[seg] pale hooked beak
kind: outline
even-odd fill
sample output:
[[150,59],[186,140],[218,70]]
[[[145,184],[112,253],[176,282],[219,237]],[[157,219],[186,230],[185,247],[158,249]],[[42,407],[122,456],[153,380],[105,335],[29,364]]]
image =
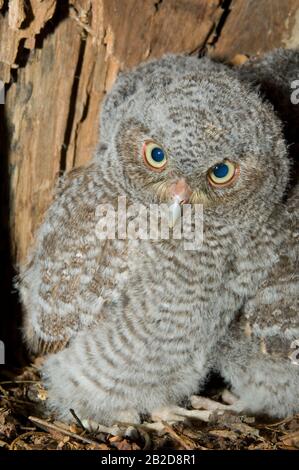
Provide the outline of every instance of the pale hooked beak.
[[172,201],[169,206],[169,228],[173,228],[181,215],[181,208],[183,204],[188,203],[190,197],[192,192],[185,179],[183,178],[172,184],[170,188],[170,193]]

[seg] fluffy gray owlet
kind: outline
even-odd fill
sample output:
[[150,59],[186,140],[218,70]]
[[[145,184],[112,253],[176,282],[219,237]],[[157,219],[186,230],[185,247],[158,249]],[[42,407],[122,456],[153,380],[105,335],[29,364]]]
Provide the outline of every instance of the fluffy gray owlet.
[[[293,235],[286,227],[289,213],[285,196],[290,177],[290,164],[281,122],[270,103],[263,99],[256,88],[237,72],[210,60],[179,56],[167,56],[163,59],[143,64],[132,72],[121,75],[103,104],[101,119],[101,143],[90,166],[71,171],[61,180],[56,196],[37,235],[36,245],[26,266],[21,270],[20,287],[25,313],[24,336],[32,351],[60,351],[49,356],[43,368],[50,408],[67,420],[70,407],[82,418],[89,418],[106,424],[119,420],[138,420],[140,413],[150,413],[161,407],[175,404],[199,390],[211,367],[218,368],[232,384],[237,393],[246,391],[246,379],[261,389],[260,382],[266,380],[268,389],[255,411],[261,411],[277,392],[280,373],[284,372],[283,387],[287,384],[291,392],[282,396],[289,404],[280,410],[281,400],[266,409],[272,414],[283,414],[299,410],[298,399],[293,395],[299,384],[299,367],[290,363],[282,370],[280,357],[272,356],[268,375],[265,354],[258,363],[255,352],[245,345],[242,326],[232,320],[244,311],[252,322],[253,342],[268,329],[254,326],[254,316],[269,318],[271,332],[288,322],[284,316],[293,315],[294,331],[298,332],[298,314],[292,310],[272,317],[262,305],[260,288],[283,260],[281,254]],[[173,209],[188,203],[195,212],[195,204],[203,204],[203,244],[193,250],[186,250],[184,233],[182,239],[150,240],[121,238],[100,240],[96,229],[104,216],[97,208],[108,203],[107,211],[117,210],[119,196],[126,196],[127,205],[165,203]],[[244,381],[238,389],[236,374]]]

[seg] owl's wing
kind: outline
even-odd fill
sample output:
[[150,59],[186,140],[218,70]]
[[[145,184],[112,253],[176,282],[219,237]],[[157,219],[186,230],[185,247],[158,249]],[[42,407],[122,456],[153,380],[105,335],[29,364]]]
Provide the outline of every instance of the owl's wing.
[[90,327],[101,318],[104,304],[110,301],[119,277],[126,270],[126,247],[124,241],[99,239],[97,229],[105,214],[97,215],[98,207],[106,203],[108,199],[103,190],[103,182],[98,168],[93,163],[88,167],[74,170],[62,179],[55,198],[38,233],[35,247],[31,254],[27,264],[21,268],[18,283],[22,301],[25,309],[24,330],[25,340],[32,351],[42,353],[54,351],[65,346],[71,337],[83,328]]
[[242,80],[259,87],[262,95],[272,103],[283,124],[285,137],[289,145],[289,154],[294,163],[291,183],[286,202],[288,213],[288,223],[286,228],[289,232],[288,241],[281,250],[279,262],[275,265],[267,280],[263,283],[255,297],[249,300],[240,319],[242,325],[246,325],[245,331],[261,341],[261,348],[270,353],[281,355],[285,357],[290,353],[292,341],[299,338],[298,279],[298,240],[299,190],[297,185],[298,169],[299,133],[299,106],[292,98],[296,80],[298,90],[299,68],[299,49],[286,50],[281,48],[260,57],[250,59],[236,71]]
[[294,347],[294,341],[299,340],[299,276],[298,267],[299,255],[298,251],[299,233],[299,188],[296,187],[287,203],[287,225],[286,230],[288,234],[287,240],[281,248],[278,261],[274,266],[268,277],[260,287],[256,295],[251,299],[246,304],[240,320],[243,325],[244,334],[246,334],[254,340],[260,341],[260,345],[263,352],[277,356],[287,358],[291,354]]

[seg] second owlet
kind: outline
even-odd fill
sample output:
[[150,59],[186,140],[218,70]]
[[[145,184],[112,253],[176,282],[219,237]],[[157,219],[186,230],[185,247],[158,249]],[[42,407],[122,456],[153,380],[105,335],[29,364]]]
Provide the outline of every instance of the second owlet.
[[[289,200],[290,176],[290,159],[281,119],[256,86],[249,67],[235,70],[206,58],[167,56],[162,59],[143,64],[131,72],[121,75],[104,102],[101,115],[101,141],[90,166],[73,170],[61,179],[53,202],[37,235],[36,245],[20,275],[20,290],[25,309],[24,336],[31,351],[50,353],[42,370],[48,393],[48,406],[62,418],[69,419],[71,407],[79,417],[109,424],[118,421],[138,422],[140,415],[178,404],[201,389],[210,370],[218,369],[240,397],[239,408],[281,416],[299,411],[299,367],[287,357],[293,340],[299,338],[298,312],[295,308],[298,280],[293,271],[297,265],[295,249],[297,199]],[[124,237],[102,240],[97,236],[98,207],[104,204],[117,211],[119,196],[125,196],[127,205],[141,204],[147,208],[154,204],[167,203],[174,214],[186,204],[203,206],[203,243],[198,249],[186,250],[184,238],[128,240]],[[298,65],[298,54],[286,54],[287,62]]]

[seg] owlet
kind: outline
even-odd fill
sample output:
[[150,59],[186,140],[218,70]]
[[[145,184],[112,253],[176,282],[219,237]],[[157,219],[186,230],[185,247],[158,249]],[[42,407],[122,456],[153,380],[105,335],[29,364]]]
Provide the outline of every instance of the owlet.
[[[131,72],[121,74],[103,104],[100,123],[101,140],[90,165],[72,171],[60,180],[53,202],[37,234],[35,246],[20,274],[20,291],[25,310],[24,337],[31,351],[50,353],[43,368],[49,407],[64,419],[70,418],[69,409],[73,408],[80,418],[89,418],[107,424],[122,420],[138,422],[140,415],[177,404],[199,390],[211,369],[218,369],[239,396],[243,407],[275,415],[284,415],[299,411],[299,366],[287,358],[293,340],[299,338],[298,311],[295,307],[298,279],[293,272],[297,266],[295,250],[297,198],[290,199],[290,158],[281,117],[257,87],[260,63],[235,70],[209,59],[170,55],[141,65]],[[149,237],[156,209],[159,226],[167,219],[168,235],[163,237],[159,230]],[[298,53],[279,53],[287,63],[298,66]],[[174,236],[179,225],[181,236]]]

